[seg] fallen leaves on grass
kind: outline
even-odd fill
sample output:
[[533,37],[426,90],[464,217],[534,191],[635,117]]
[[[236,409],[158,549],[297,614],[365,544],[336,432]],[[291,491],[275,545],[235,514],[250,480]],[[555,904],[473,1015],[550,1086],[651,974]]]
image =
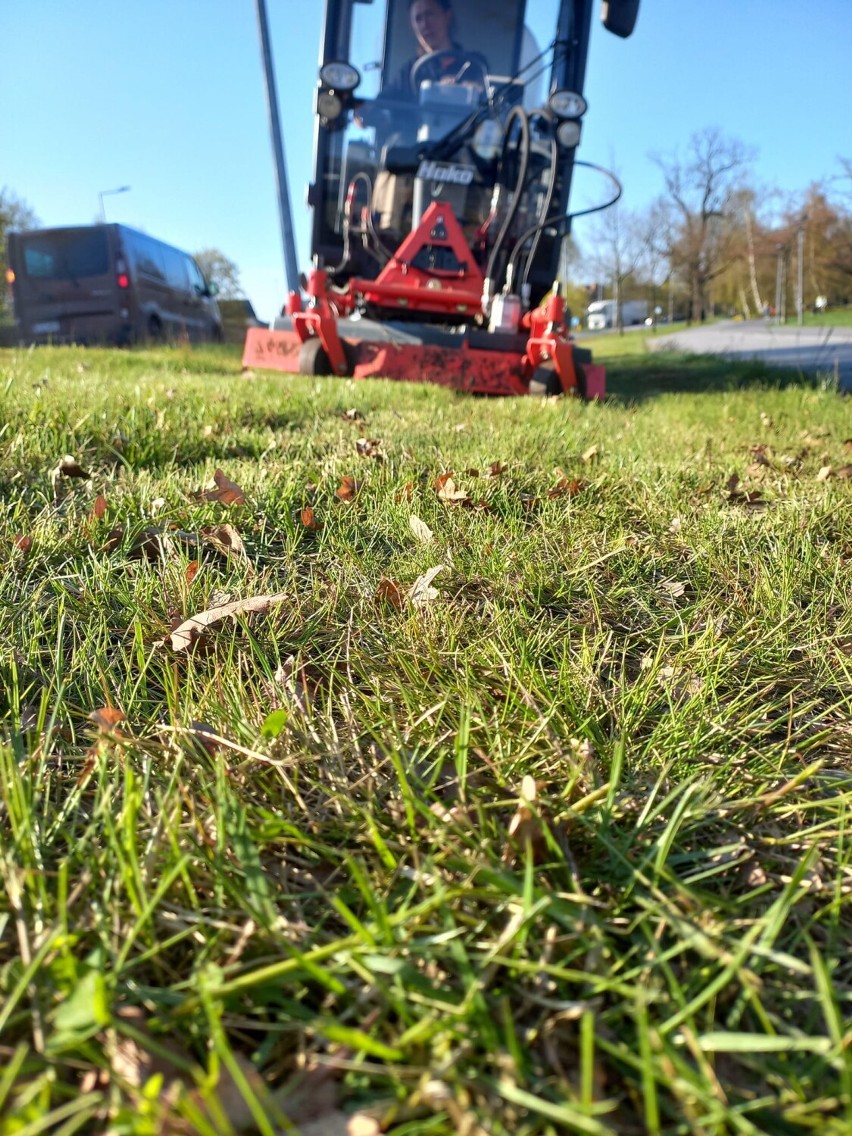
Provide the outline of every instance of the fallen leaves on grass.
[[264,613],[274,604],[281,602],[288,597],[283,593],[251,597],[217,606],[189,617],[172,630],[167,639],[176,652],[187,650],[194,646],[197,642],[212,625],[228,617],[254,613]]
[[433,539],[434,534],[427,524],[415,515],[409,516],[409,525],[412,532],[417,539],[423,543],[428,543]]
[[313,507],[307,506],[301,509],[300,517],[302,525],[310,531],[317,531],[322,528],[322,522],[316,519]]
[[363,437],[357,439],[355,444],[357,453],[361,456],[370,457],[378,461],[384,461],[384,455],[380,452],[382,444],[381,439],[370,439]]
[[361,484],[353,476],[342,476],[341,483],[336,492],[337,498],[345,502],[351,502],[356,498],[361,488]]
[[437,565],[418,577],[408,593],[408,599],[415,607],[421,607],[437,598],[439,594],[438,590],[431,586],[433,580],[444,569],[444,565]]
[[75,458],[70,455],[65,455],[61,460],[53,473],[55,479],[63,478],[88,480],[91,478],[91,474],[81,467]]
[[727,501],[732,504],[743,505],[754,508],[765,506],[767,503],[759,491],[755,490],[746,491],[741,488],[741,482],[738,474],[734,473],[728,480],[725,486],[727,493]]
[[600,455],[598,446],[595,443],[584,451],[581,456],[581,459],[586,465],[598,459]]
[[469,497],[467,492],[456,485],[452,471],[448,471],[438,477],[435,482],[435,487],[438,498],[446,505],[453,505],[468,501]]
[[852,464],[846,464],[836,468],[826,465],[821,468],[816,476],[817,482],[823,482],[830,479],[845,480],[852,478]]
[[248,558],[244,544],[237,530],[231,524],[221,524],[219,525],[202,527],[201,534],[203,540],[224,556],[231,557],[247,562]]
[[365,420],[363,414],[355,408],[350,408],[341,415],[341,417],[344,421],[355,422],[362,422]]
[[90,520],[94,521],[102,519],[106,513],[108,508],[108,503],[103,495],[98,494],[93,504],[90,514]]
[[115,707],[104,707],[94,710],[89,714],[89,718],[95,725],[99,732],[119,737],[123,736],[121,732],[117,727],[119,723],[126,720],[124,713]]
[[31,537],[24,535],[14,535],[12,538],[12,545],[14,549],[24,555],[30,554],[33,546],[33,542]]
[[226,505],[240,505],[245,503],[245,496],[240,486],[228,478],[221,469],[217,468],[214,472],[212,482],[199,495],[200,500],[211,502],[216,502]]
[[437,598],[440,594],[436,588],[432,587],[432,582],[439,573],[444,570],[444,565],[437,565],[418,577],[410,588],[406,590],[405,586],[394,580],[384,577],[380,579],[375,595],[376,599],[392,606],[398,610],[402,610],[408,603],[417,608],[423,607]]
[[406,594],[404,589],[399,583],[386,577],[382,577],[379,582],[375,595],[378,600],[388,604],[400,610],[405,606]]
[[[141,530],[134,535],[127,553],[128,559],[138,560],[144,558],[155,560],[164,553],[164,534],[158,527],[150,526]],[[125,529],[118,524],[109,533],[103,547],[105,552],[112,552],[121,547],[125,539]]]
[[581,480],[563,477],[557,484],[547,491],[547,498],[553,499],[565,496],[573,497],[583,491],[586,487],[587,483]]

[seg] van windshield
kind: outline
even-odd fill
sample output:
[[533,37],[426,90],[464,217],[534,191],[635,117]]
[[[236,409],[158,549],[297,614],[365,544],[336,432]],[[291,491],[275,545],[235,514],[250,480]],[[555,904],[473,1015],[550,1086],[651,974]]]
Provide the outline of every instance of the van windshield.
[[76,280],[81,278],[105,275],[109,272],[109,255],[107,235],[102,229],[76,230],[54,233],[41,233],[22,237],[22,258],[24,274],[32,279],[47,280]]

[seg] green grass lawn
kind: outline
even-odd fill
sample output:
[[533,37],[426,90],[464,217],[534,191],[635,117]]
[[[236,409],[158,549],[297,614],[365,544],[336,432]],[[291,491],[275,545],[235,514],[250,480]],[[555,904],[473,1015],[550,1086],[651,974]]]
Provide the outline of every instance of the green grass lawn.
[[852,403],[821,382],[703,359],[630,352],[609,338],[611,397],[602,405],[563,399],[475,399],[420,385],[241,375],[237,351],[0,350],[0,1134],[285,1132],[292,1121],[310,1136],[623,1134],[848,1133],[852,1130],[852,524]]

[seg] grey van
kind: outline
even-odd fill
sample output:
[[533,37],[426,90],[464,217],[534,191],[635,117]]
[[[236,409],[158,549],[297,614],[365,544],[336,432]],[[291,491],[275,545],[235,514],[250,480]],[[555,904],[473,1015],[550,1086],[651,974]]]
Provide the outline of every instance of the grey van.
[[12,289],[17,339],[22,342],[131,343],[147,339],[158,340],[185,336],[196,341],[222,339],[222,327],[214,286],[208,283],[191,255],[120,223],[16,232],[8,235],[8,276]]

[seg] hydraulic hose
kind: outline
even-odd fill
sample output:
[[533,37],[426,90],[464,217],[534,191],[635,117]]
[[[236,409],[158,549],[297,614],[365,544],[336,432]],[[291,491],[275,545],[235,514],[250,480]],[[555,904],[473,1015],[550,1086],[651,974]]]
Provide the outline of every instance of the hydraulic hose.
[[485,290],[489,295],[495,282],[493,276],[498,257],[505,242],[509,230],[519,207],[529,165],[530,147],[530,135],[529,116],[522,106],[514,106],[507,116],[500,165],[504,166],[508,152],[508,145],[513,124],[516,119],[520,127],[518,173],[511,203],[497,236],[487,263],[485,278]]
[[523,287],[527,282],[532,263],[539,244],[543,228],[544,219],[548,216],[555,191],[557,178],[559,159],[559,149],[555,136],[551,136],[551,144],[549,178],[547,189],[539,213],[539,226],[533,238],[527,257],[519,291],[523,293]]
[[552,215],[530,227],[519,236],[511,252],[507,269],[507,274],[514,273],[516,264],[524,245],[538,233],[549,227],[560,229],[573,220],[580,217],[593,214],[604,210],[615,204],[621,197],[623,190],[618,178],[610,171],[593,163],[577,161],[573,165],[591,169],[603,174],[610,179],[616,188],[614,196],[604,203],[572,213]]

